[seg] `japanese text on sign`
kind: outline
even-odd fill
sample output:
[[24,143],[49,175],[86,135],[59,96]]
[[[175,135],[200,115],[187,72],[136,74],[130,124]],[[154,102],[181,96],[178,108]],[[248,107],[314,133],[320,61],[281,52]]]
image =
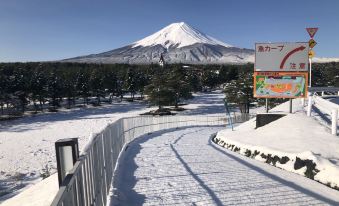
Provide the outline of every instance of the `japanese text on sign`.
[[258,52],[270,52],[272,49],[272,51],[276,49],[279,49],[279,51],[282,51],[284,47],[284,45],[279,45],[276,47],[272,47],[268,45],[264,46],[266,47],[262,46],[259,46],[258,48]]
[[306,41],[301,43],[256,43],[255,60],[255,71],[308,71],[308,57],[309,45]]

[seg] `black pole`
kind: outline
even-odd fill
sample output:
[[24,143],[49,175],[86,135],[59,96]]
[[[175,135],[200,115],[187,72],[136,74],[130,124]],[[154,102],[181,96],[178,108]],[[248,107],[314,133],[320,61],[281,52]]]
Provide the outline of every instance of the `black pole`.
[[79,154],[78,139],[76,138],[71,138],[67,139],[62,139],[55,142],[55,146],[57,163],[57,167],[58,177],[59,187],[60,187],[67,174],[73,167],[75,163],[79,158]]

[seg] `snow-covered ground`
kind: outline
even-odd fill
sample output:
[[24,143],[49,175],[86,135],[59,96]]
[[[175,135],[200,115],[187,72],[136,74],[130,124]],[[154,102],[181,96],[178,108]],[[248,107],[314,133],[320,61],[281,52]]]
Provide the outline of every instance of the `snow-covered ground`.
[[[307,117],[304,111],[300,100],[293,101],[294,114],[287,114],[289,103],[288,102],[278,106],[271,111],[273,113],[285,113],[288,115],[263,127],[255,129],[255,119],[251,120],[239,126],[233,131],[225,130],[219,132],[216,138],[219,145],[233,149],[237,148],[239,153],[261,161],[267,162],[281,168],[306,176],[312,176],[316,180],[333,187],[339,187],[339,138],[331,134],[327,127],[323,126],[314,117]],[[297,157],[301,160],[310,160],[316,164],[315,168],[309,167],[311,171],[306,171],[307,167],[296,167]],[[285,163],[280,162],[282,157],[288,157],[289,161]],[[272,157],[277,156],[276,160],[267,158],[268,154]],[[256,150],[256,155],[253,154]]]
[[[133,175],[131,180],[122,179],[115,182],[116,190],[112,194],[113,200],[112,205],[145,201],[146,205],[173,204],[177,205],[240,204],[268,205],[275,204],[322,204],[339,205],[338,192],[316,182],[295,174],[284,171],[223,149],[209,141],[210,134],[220,130],[220,128],[188,128],[184,130],[162,132],[139,138],[131,144],[126,153],[128,162],[122,168],[125,172],[118,171],[118,175]],[[49,202],[54,196],[57,190],[57,179],[55,174],[41,182],[40,174],[47,172],[43,169],[47,166],[49,172],[54,173],[55,167],[54,142],[60,138],[79,137],[80,149],[85,145],[91,133],[97,133],[108,123],[113,122],[121,117],[138,115],[152,109],[141,103],[128,103],[123,102],[105,106],[83,109],[78,109],[51,114],[44,114],[11,121],[1,125],[0,131],[0,191],[14,192],[27,184],[38,183],[17,196],[16,200],[11,199],[1,204],[5,205],[15,205],[22,200],[31,200],[29,205],[45,205],[42,201]],[[265,136],[265,132],[272,131],[268,128],[274,123],[261,128],[265,138],[255,142],[256,146],[284,154],[303,154],[307,156],[313,155],[318,162],[334,165],[338,165],[338,153],[333,150],[338,147],[337,140],[333,140],[334,136],[330,135],[326,128],[311,118],[305,119],[299,101],[294,101],[294,114],[281,119],[280,129]],[[188,110],[179,113],[182,115],[224,115],[223,94],[219,91],[207,93],[199,93],[183,107]],[[254,136],[258,130],[253,130],[253,120],[236,128],[234,132],[227,130],[222,132],[226,134],[232,134],[239,144],[250,145],[252,138],[242,135],[238,136],[234,134],[243,132]],[[279,145],[277,141],[284,137],[286,131],[295,138],[292,142],[285,141],[285,144]],[[286,113],[288,105],[284,104],[275,108],[274,113]],[[249,111],[254,113],[265,110],[260,108]],[[31,199],[37,194],[44,198]],[[130,159],[130,150],[136,158]],[[311,138],[305,139],[305,131]],[[328,146],[321,146],[325,141]],[[134,195],[130,200],[128,195]],[[242,138],[244,142],[237,141]],[[49,188],[52,184],[54,189]]]
[[6,198],[17,193],[12,193],[34,183],[42,180],[41,176],[48,173],[52,174],[56,172],[56,163],[54,143],[59,139],[79,137],[79,146],[81,150],[87,142],[91,133],[95,133],[106,127],[107,124],[125,116],[134,116],[147,111],[151,109],[144,104],[135,102],[131,103],[120,102],[102,106],[101,107],[81,108],[55,113],[43,114],[21,118],[16,120],[1,122],[0,129],[0,203],[1,201],[1,196],[7,193],[11,193],[5,197]]
[[[135,116],[155,108],[148,108],[145,104],[136,102],[132,103],[128,102],[121,102],[99,107],[81,108],[63,111],[56,113],[42,114],[5,122],[0,122],[0,202],[17,194],[31,185],[39,182],[40,186],[52,183],[54,189],[50,194],[55,194],[57,190],[57,184],[50,181],[42,181],[41,175],[54,174],[56,171],[56,163],[54,143],[59,139],[79,137],[80,151],[87,142],[92,133],[97,133],[109,123],[126,116]],[[195,98],[189,101],[188,104],[183,107],[188,109],[179,114],[194,114],[219,115],[224,113],[223,100],[224,96],[220,90],[215,92],[194,94]],[[28,195],[18,195],[24,198]]]
[[122,153],[116,175],[113,184],[114,188],[111,192],[111,200],[110,205],[193,205],[321,205],[339,205],[339,192],[309,179],[268,165],[226,150],[213,143],[209,136],[223,128],[217,127],[191,127],[177,130],[161,131],[139,138],[130,143],[128,149]]
[[[181,106],[184,108],[189,109],[180,113],[182,115],[212,115],[210,116],[217,115],[225,115],[225,108],[223,99],[225,97],[221,90],[217,90],[217,91],[206,93],[201,93],[193,94],[194,98],[188,101],[187,100],[188,105]],[[260,113],[265,111],[265,107],[252,107],[254,108],[250,108],[250,113]],[[237,107],[235,108],[230,108],[230,111],[233,115],[233,112],[238,113],[239,113],[239,109]]]

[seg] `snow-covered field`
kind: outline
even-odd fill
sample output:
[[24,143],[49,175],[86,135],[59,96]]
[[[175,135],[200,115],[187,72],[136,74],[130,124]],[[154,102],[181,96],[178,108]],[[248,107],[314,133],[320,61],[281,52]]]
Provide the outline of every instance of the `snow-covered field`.
[[[83,148],[92,133],[96,133],[103,129],[109,123],[126,116],[135,116],[155,108],[148,108],[146,104],[135,102],[121,102],[99,107],[81,108],[59,112],[26,117],[20,119],[4,122],[0,122],[0,202],[20,192],[29,186],[37,183],[42,180],[41,176],[56,173],[56,163],[54,143],[59,139],[79,137],[80,150]],[[224,110],[222,100],[224,96],[220,90],[215,92],[194,94],[195,98],[189,101],[190,104],[183,107],[187,109],[182,114],[199,114],[214,115],[223,113]]]
[[190,128],[167,131],[161,131],[141,137],[130,143],[128,149],[122,153],[116,175],[113,184],[114,188],[111,192],[111,206],[124,205],[132,206],[137,205],[228,205],[339,205],[339,192],[306,178],[268,165],[226,150],[213,143],[209,136],[223,128],[217,127]]
[[[132,195],[138,195],[134,201],[147,200],[147,204],[156,205],[161,202],[171,204],[175,203],[187,205],[193,202],[197,205],[219,204],[228,201],[245,204],[250,203],[256,204],[253,195],[260,197],[268,195],[267,201],[296,205],[313,203],[338,204],[338,192],[305,178],[238,155],[231,152],[225,151],[208,141],[209,135],[222,128],[187,128],[187,130],[172,131],[168,133],[162,132],[139,139],[135,142],[141,141],[141,145],[135,144],[136,149],[140,152],[134,154],[137,158],[131,161],[133,165],[124,167],[132,169],[127,174],[137,174],[132,181],[128,183],[126,187],[133,187]],[[41,182],[41,174],[55,173],[55,159],[54,142],[62,138],[79,137],[80,150],[86,143],[92,133],[97,133],[109,123],[126,116],[135,116],[150,110],[145,104],[136,102],[132,103],[122,102],[109,105],[84,109],[75,109],[52,114],[43,114],[1,123],[0,130],[0,192],[7,195],[0,197],[0,202],[27,188],[27,185],[34,185],[8,201],[1,203],[5,206],[14,205],[23,200],[28,201],[29,205],[45,205],[42,201],[48,202],[53,198],[57,190],[57,179],[55,174]],[[328,130],[314,119],[305,117],[298,102],[294,101],[294,114],[283,117],[277,125],[271,124],[257,130],[253,130],[253,120],[236,128],[234,132],[227,130],[219,133],[229,140],[245,145],[257,146],[268,151],[280,152],[285,155],[294,154],[303,154],[308,157],[312,156],[314,161],[319,160],[316,165],[331,165],[338,166],[339,156],[335,148],[339,148],[337,140],[329,134]],[[183,107],[188,109],[179,113],[182,115],[224,115],[223,94],[219,91],[207,93],[199,93]],[[114,199],[119,203],[126,201],[124,187],[112,193]],[[279,113],[287,111],[287,105],[281,105],[273,110]],[[152,191],[148,191],[144,184],[157,187]],[[264,108],[258,108],[249,112],[261,112]],[[292,141],[283,141],[287,136],[293,137]],[[253,142],[253,136],[263,136]],[[244,182],[241,178],[249,179],[249,185]],[[239,168],[237,172],[232,172],[232,168]],[[114,184],[121,186],[120,180]],[[261,199],[262,204],[270,204]],[[143,157],[145,150],[148,157]],[[43,198],[32,198],[37,195]],[[140,187],[134,188],[140,182]],[[157,165],[161,167],[158,171]],[[186,198],[191,198],[191,202]],[[262,135],[257,132],[261,131]]]
[[72,110],[26,117],[19,119],[5,122],[1,122],[0,129],[0,194],[4,195],[20,189],[41,180],[41,176],[48,173],[52,174],[56,172],[56,163],[54,143],[59,139],[79,137],[79,145],[80,149],[86,144],[91,133],[95,133],[104,128],[107,124],[125,116],[133,116],[150,110],[145,104],[139,103],[127,103],[121,102],[100,107],[96,107],[77,109]]
[[[294,100],[293,105],[294,110],[293,113],[260,128],[255,129],[255,119],[251,120],[239,126],[233,131],[226,130],[219,132],[216,138],[219,141],[218,144],[229,148],[233,145],[241,150],[237,152],[267,163],[267,155],[276,156],[280,158],[287,157],[291,160],[286,163],[276,162],[270,160],[270,164],[273,164],[278,167],[303,175],[307,176],[311,173],[306,174],[306,167],[299,168],[295,166],[297,159],[306,160],[311,160],[317,165],[311,171],[307,171],[314,173],[314,179],[330,186],[335,187],[339,187],[339,138],[331,134],[327,127],[323,126],[313,117],[307,117],[304,111],[300,100]],[[287,113],[289,105],[287,102],[273,109],[271,112],[278,113]],[[253,156],[254,151],[259,153]]]

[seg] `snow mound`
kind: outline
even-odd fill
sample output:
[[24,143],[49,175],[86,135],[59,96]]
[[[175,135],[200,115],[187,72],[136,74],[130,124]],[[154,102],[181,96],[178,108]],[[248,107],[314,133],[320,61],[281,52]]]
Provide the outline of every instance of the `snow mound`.
[[[320,182],[334,188],[339,188],[339,152],[337,148],[339,147],[339,138],[330,134],[326,127],[319,124],[315,119],[307,117],[303,111],[297,110],[294,114],[289,114],[263,127],[255,129],[255,118],[235,128],[235,131],[224,130],[219,132],[215,138],[215,142],[223,147],[227,148],[244,155],[273,165],[286,170],[302,175]],[[287,102],[274,109],[276,111],[282,112],[288,108],[289,103]],[[298,100],[293,101],[295,108],[302,108],[301,104],[298,106]]]
[[222,42],[201,32],[194,28],[184,22],[180,22],[178,23],[173,23],[157,32],[149,36],[134,43],[133,49],[135,47],[141,46],[145,47],[150,46],[154,46],[159,44],[168,49],[170,47],[175,47],[179,48],[199,43],[209,44],[214,45],[220,45],[226,47],[233,47],[230,45]]

